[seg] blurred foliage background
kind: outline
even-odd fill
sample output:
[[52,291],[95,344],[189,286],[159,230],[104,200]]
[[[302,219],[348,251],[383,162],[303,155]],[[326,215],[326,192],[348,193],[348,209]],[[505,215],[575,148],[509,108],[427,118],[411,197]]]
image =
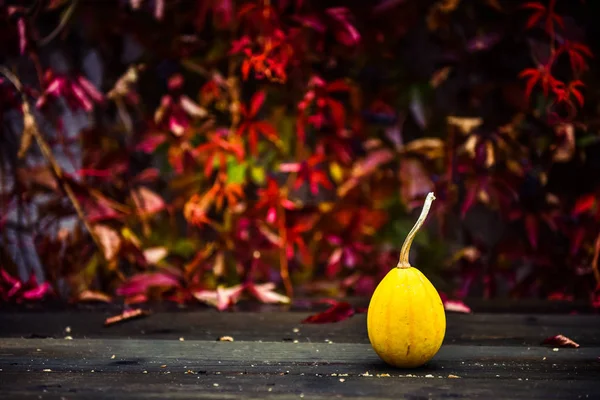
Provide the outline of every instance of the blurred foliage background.
[[578,299],[600,307],[598,261],[600,249],[600,167],[598,43],[598,2],[554,0],[535,2],[500,0],[322,0],[47,0],[13,1],[0,1],[1,36],[0,131],[0,297],[4,303],[56,298],[72,301],[124,301],[129,304],[153,301],[204,302],[223,310],[245,297],[268,303],[288,303],[293,296],[368,296],[385,273],[396,265],[399,249],[429,190],[437,197],[426,226],[417,237],[410,262],[425,273],[448,300],[468,297]]

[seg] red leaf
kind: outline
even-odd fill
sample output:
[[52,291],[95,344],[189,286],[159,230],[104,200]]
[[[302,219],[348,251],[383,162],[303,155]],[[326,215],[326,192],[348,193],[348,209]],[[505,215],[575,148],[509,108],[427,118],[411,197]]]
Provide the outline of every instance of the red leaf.
[[326,89],[328,93],[338,92],[342,91],[343,92],[347,92],[351,90],[350,84],[349,86],[348,83],[343,80],[337,80],[332,82],[331,82],[326,85]]
[[80,75],[76,79],[77,84],[93,100],[98,103],[102,103],[104,100],[104,96],[89,80],[84,77]]
[[247,59],[243,61],[241,68],[242,76],[244,81],[246,81],[248,78],[250,71],[251,65],[249,61]]
[[258,121],[260,122],[256,122],[252,125],[254,125],[255,129],[259,130],[264,137],[273,142],[277,142],[278,141],[278,137],[277,130],[269,123],[265,121]]
[[317,18],[313,16],[294,16],[293,19],[303,25],[304,27],[312,29],[320,33],[324,33],[326,29],[326,26]]
[[160,175],[160,171],[156,168],[154,168],[150,167],[152,168],[147,168],[145,169],[137,175],[135,176],[134,181],[137,182],[152,182],[156,180]]
[[149,289],[153,287],[169,288],[180,287],[181,285],[179,278],[172,274],[164,272],[156,272],[152,273],[143,273],[135,275],[118,287],[116,291],[117,295],[126,297],[130,297],[141,294],[146,294]]
[[531,9],[545,11],[545,5],[544,7],[541,3],[535,2],[528,2],[523,4],[519,7],[526,9]]
[[544,345],[549,345],[555,347],[577,348],[581,346],[580,345],[567,337],[563,335],[555,335],[557,336],[550,337],[546,339],[541,343]]
[[529,17],[527,22],[526,24],[526,28],[528,29],[533,27],[540,19],[543,16],[544,12],[535,12]]
[[250,151],[253,155],[257,155],[258,149],[258,134],[256,128],[254,124],[248,124],[247,128],[246,128],[248,139],[250,150]]
[[392,9],[405,2],[407,0],[383,0],[379,2],[378,3],[372,10],[373,14],[379,14]]
[[131,197],[140,215],[151,215],[163,210],[165,207],[165,203],[163,199],[157,194],[151,190],[143,186],[132,190],[131,191]]
[[354,26],[349,22],[350,12],[346,7],[333,7],[326,10],[326,13],[336,21],[339,25],[335,31],[336,39],[341,43],[347,46],[353,46],[359,43],[361,36]]
[[47,282],[42,283],[41,285],[37,285],[36,279],[32,279],[32,281],[35,286],[32,288],[23,292],[20,297],[26,300],[39,300],[44,298],[48,294],[52,292],[52,286]]
[[266,95],[264,91],[259,91],[253,95],[252,100],[251,98],[249,113],[247,117],[250,118],[254,118],[265,101]]
[[537,248],[538,242],[538,223],[534,215],[527,215],[525,218],[525,228],[527,233],[528,239],[531,245],[534,249]]
[[349,318],[354,315],[356,311],[352,305],[347,302],[332,302],[333,306],[323,312],[311,315],[302,321],[302,323],[327,323],[338,322]]
[[329,109],[335,126],[338,131],[344,129],[345,120],[346,116],[345,115],[345,110],[343,105],[339,102],[328,98],[327,104],[328,102]]
[[256,284],[250,283],[246,285],[246,288],[250,294],[251,294],[263,303],[281,303],[286,304],[290,303],[290,299],[286,296],[278,293],[274,291],[275,287],[275,283],[270,282],[263,284]]
[[117,219],[121,217],[121,214],[111,207],[111,202],[106,198],[102,196],[95,196],[95,199],[91,198],[86,199],[83,203],[84,207],[84,210],[88,217],[89,221],[93,223],[101,221],[108,220]]
[[143,140],[139,143],[137,145],[135,148],[137,151],[141,151],[145,153],[153,153],[156,149],[159,146],[166,141],[167,137],[163,134],[154,134],[145,136]]
[[472,311],[470,307],[469,307],[463,302],[459,300],[444,300],[443,304],[446,311],[456,312],[461,313],[471,313]]
[[122,322],[147,316],[150,314],[149,312],[141,309],[133,309],[131,310],[127,310],[122,313],[106,319],[104,325],[109,326]]
[[17,22],[19,38],[19,47],[21,55],[25,53],[27,46],[27,42],[26,27],[24,18],[20,17]]
[[215,290],[205,290],[193,291],[192,294],[197,300],[206,303],[215,307],[221,312],[237,302],[241,296],[245,288],[244,285],[236,285],[228,288],[219,287]]
[[461,208],[461,218],[465,218],[466,214],[476,201],[478,189],[479,189],[478,185],[472,185],[469,189],[467,193],[464,201]]

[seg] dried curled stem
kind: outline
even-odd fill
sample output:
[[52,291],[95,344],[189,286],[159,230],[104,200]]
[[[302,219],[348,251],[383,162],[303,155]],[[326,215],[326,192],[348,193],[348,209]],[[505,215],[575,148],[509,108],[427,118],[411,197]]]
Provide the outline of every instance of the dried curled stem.
[[409,254],[412,243],[418,231],[423,224],[429,212],[432,202],[436,199],[433,192],[429,192],[425,200],[424,206],[418,219],[406,238],[401,249],[399,261],[396,268],[410,268],[409,259]]

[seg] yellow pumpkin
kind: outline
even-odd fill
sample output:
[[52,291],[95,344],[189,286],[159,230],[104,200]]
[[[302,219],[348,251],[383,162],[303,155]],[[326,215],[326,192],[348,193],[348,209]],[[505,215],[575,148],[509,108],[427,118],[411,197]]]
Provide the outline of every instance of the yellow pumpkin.
[[420,366],[431,360],[441,347],[446,332],[446,322],[444,306],[436,289],[423,273],[409,264],[409,252],[413,239],[425,220],[435,197],[433,193],[428,193],[422,212],[403,244],[398,265],[386,274],[375,290],[369,304],[367,316],[367,327],[369,339],[374,350],[383,361],[392,366],[403,368],[412,368]]

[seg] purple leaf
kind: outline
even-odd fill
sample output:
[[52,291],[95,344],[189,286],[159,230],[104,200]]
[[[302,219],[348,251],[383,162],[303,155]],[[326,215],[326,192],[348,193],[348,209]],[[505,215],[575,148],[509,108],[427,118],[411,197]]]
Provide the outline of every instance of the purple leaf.
[[40,285],[37,285],[31,289],[27,290],[22,293],[21,298],[27,300],[39,300],[44,298],[48,294],[52,292],[52,286],[47,282],[45,282]]
[[323,312],[311,315],[302,321],[302,323],[314,323],[316,324],[337,322],[345,320],[353,316],[356,312],[355,308],[347,302],[335,302],[329,302],[333,304],[330,308]]
[[326,27],[317,17],[313,16],[294,16],[293,19],[298,22],[302,24],[303,26],[314,30],[320,33],[324,33],[326,29]]
[[163,134],[151,134],[145,136],[143,140],[135,147],[136,150],[141,151],[148,154],[153,153],[156,149],[159,146],[166,141],[167,137]]
[[347,46],[352,46],[357,45],[360,41],[361,36],[354,26],[349,21],[351,15],[349,11],[346,7],[334,7],[326,10],[326,13],[331,17],[337,22],[339,23],[341,29],[337,29],[335,32],[335,36],[339,42]]
[[104,100],[104,95],[99,91],[96,88],[89,80],[81,75],[77,77],[77,83],[85,92],[93,100],[98,103],[102,103]]
[[373,14],[378,14],[387,11],[396,7],[405,2],[407,1],[405,0],[381,0],[378,5],[374,7],[373,12]]
[[541,344],[548,345],[555,347],[574,348],[578,348],[581,346],[580,345],[569,338],[563,335],[557,335],[545,339]]
[[24,18],[20,17],[22,18],[19,18],[17,24],[18,28],[19,40],[19,45],[20,53],[23,55],[25,52],[27,46],[26,27]]
[[153,273],[143,273],[135,275],[121,285],[116,292],[118,296],[131,297],[142,294],[146,294],[150,288],[156,287],[167,288],[181,287],[181,284],[178,277],[172,274],[165,272],[155,272]]

